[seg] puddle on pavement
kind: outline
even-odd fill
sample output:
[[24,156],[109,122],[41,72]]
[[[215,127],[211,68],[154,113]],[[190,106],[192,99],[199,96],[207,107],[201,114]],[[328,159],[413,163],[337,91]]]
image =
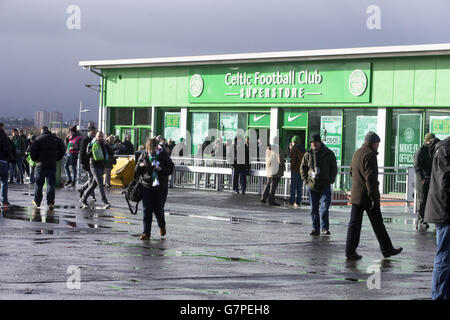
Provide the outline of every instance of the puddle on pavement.
[[250,263],[259,262],[256,260],[246,259],[238,257],[227,257],[211,255],[199,254],[191,254],[178,251],[176,252],[176,256],[183,256],[198,257],[202,257],[218,259],[218,260],[226,262],[252,262]]
[[77,217],[73,215],[56,215],[51,211],[43,210],[36,208],[30,208],[26,207],[24,208],[14,207],[2,212],[2,217],[6,219],[18,220],[32,222],[39,222],[44,223],[59,224],[61,219],[73,219]]
[[389,218],[383,218],[384,223],[391,224],[399,224],[410,225],[415,224],[416,220],[417,219],[407,219]]

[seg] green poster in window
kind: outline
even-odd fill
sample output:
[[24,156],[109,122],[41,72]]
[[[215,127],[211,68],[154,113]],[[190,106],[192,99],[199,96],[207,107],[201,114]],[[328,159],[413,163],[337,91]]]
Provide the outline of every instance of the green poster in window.
[[192,116],[192,128],[191,132],[192,144],[192,151],[195,155],[197,153],[199,145],[201,145],[204,141],[204,139],[208,136],[209,118],[209,114],[207,113],[193,113]]
[[224,141],[230,140],[234,140],[238,132],[238,113],[220,113],[220,132],[223,137],[224,137]]
[[181,113],[179,112],[166,112],[164,118],[164,137],[167,139],[171,138],[172,140],[177,141],[179,140],[180,136],[180,121]]
[[415,153],[421,144],[422,126],[422,114],[399,114],[398,116],[396,144],[395,164],[399,167],[408,167],[413,166]]
[[341,162],[342,156],[341,158],[342,142],[342,116],[321,116],[320,132],[321,138],[325,145],[331,150],[335,153],[337,164],[341,166]]
[[450,136],[450,116],[430,116],[430,132],[435,134],[438,139],[443,140]]
[[366,134],[370,131],[377,132],[377,121],[378,117],[376,116],[365,116],[361,115],[356,117],[356,130],[355,134],[356,138],[355,143],[355,151],[361,147],[364,142]]

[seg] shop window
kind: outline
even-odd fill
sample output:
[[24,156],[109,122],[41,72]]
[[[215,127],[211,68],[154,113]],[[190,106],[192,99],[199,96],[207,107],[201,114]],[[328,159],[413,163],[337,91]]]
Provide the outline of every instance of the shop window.
[[350,166],[354,152],[363,144],[365,136],[368,131],[377,131],[377,109],[344,109],[343,130],[344,134],[343,139],[343,157],[342,166]]
[[133,108],[113,108],[114,120],[114,125],[132,125],[133,112]]
[[[327,109],[317,108],[315,109],[309,109],[308,114],[308,134],[310,138],[314,134],[320,134],[321,138],[325,145],[335,153],[337,164],[341,166],[342,154],[342,145],[343,141],[342,137],[343,133],[342,122],[342,109]],[[307,142],[307,146],[309,149],[309,145]]]
[[136,108],[135,111],[135,125],[151,125],[152,117],[152,108]]
[[233,140],[239,134],[245,137],[247,126],[247,113],[231,113],[227,112],[225,113],[220,113],[219,133],[225,142],[228,140]]
[[390,165],[397,167],[409,167],[413,166],[414,158],[414,154],[423,142],[423,110],[403,109],[394,109],[392,112],[392,123],[391,127],[392,129],[390,137],[391,141],[390,142]]
[[438,138],[442,140],[450,136],[450,107],[449,109],[433,110],[427,110],[426,113],[425,129],[426,133],[430,132],[435,134]]
[[217,139],[217,113],[211,112],[212,113],[203,112],[199,113],[191,113],[191,130],[190,132],[192,144],[192,150],[193,154],[197,154],[198,149],[200,145],[204,142],[207,137],[210,138],[213,136]]

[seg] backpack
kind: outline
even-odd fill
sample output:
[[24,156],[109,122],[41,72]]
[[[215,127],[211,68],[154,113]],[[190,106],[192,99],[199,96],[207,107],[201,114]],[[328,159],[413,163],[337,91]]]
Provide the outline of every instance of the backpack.
[[105,160],[105,158],[102,149],[101,144],[97,141],[95,141],[92,146],[91,150],[94,161],[100,161]]
[[[137,214],[139,202],[142,200],[142,187],[140,183],[135,178],[122,193],[124,195],[130,211],[133,215]],[[137,202],[133,211],[130,201],[133,202]]]

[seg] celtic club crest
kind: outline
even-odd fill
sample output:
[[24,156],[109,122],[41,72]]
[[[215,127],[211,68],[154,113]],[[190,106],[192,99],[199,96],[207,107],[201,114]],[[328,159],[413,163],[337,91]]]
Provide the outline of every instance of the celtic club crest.
[[357,69],[352,72],[349,78],[349,89],[352,95],[356,96],[360,96],[365,92],[367,85],[367,78],[365,74],[362,70]]
[[204,87],[203,80],[201,76],[197,74],[194,74],[191,78],[189,83],[189,87],[190,93],[193,97],[198,97],[202,94],[203,88]]
[[413,129],[411,128],[406,128],[404,131],[404,138],[407,143],[411,143],[413,142],[415,137],[415,133]]

